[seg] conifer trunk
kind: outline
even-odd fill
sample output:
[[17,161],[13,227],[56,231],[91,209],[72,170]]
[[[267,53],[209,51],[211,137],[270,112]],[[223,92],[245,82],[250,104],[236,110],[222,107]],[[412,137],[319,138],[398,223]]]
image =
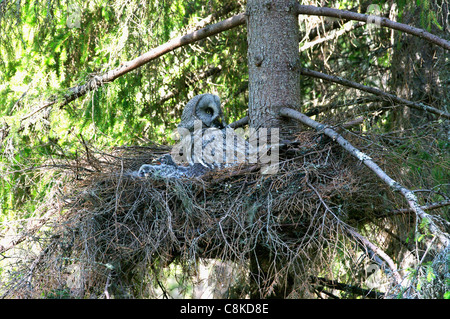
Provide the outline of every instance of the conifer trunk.
[[248,59],[249,79],[249,110],[250,126],[256,129],[262,127],[277,127],[281,128],[285,127],[278,116],[279,110],[283,105],[297,110],[301,103],[300,88],[300,65],[298,49],[299,37],[299,29],[296,2],[291,0],[247,0]]
[[[296,1],[288,0],[247,0],[247,12],[249,88],[249,121],[250,127],[255,129],[264,128],[279,128],[279,133],[281,138],[289,136],[296,131],[297,124],[286,118],[280,119],[279,112],[282,106],[298,109],[301,101],[300,82],[300,66],[298,46],[299,40],[299,28]],[[284,262],[280,260],[274,260],[274,254],[263,244],[258,244],[250,257],[250,298],[283,298],[288,295],[292,288],[292,278],[276,283],[277,264]],[[263,208],[260,213],[265,213]]]

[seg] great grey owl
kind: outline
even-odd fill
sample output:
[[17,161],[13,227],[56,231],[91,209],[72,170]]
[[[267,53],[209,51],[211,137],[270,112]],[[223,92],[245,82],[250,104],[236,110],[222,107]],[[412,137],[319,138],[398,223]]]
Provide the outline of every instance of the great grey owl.
[[137,174],[141,177],[150,175],[154,176],[171,178],[199,176],[208,171],[219,168],[223,168],[241,162],[245,162],[246,143],[242,137],[236,135],[233,130],[226,123],[221,106],[220,99],[217,95],[209,94],[202,94],[196,96],[189,101],[184,108],[178,128],[180,141],[172,150],[171,154],[166,154],[159,161],[161,165],[152,165],[148,164],[142,165]]
[[219,96],[207,93],[205,94],[198,95],[193,98],[186,104],[181,117],[181,122],[178,124],[178,128],[184,128],[191,132],[195,131],[195,120],[202,122],[202,128],[212,128],[223,129],[226,125],[225,119],[222,110]]

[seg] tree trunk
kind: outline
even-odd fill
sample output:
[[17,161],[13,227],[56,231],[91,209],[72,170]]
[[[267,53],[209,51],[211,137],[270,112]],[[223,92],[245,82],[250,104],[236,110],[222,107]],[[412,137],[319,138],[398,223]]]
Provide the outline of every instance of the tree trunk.
[[[284,128],[280,135],[291,133],[285,129],[287,123],[282,123],[278,115],[279,109],[283,106],[298,109],[301,103],[300,84],[299,33],[298,16],[294,0],[247,0],[248,59],[249,79],[249,110],[250,126],[256,129],[262,127],[269,128],[273,127]],[[294,126],[297,124],[291,122]]]
[[[298,124],[287,118],[280,118],[279,111],[283,106],[298,109],[301,102],[300,79],[299,40],[299,29],[296,2],[291,0],[247,0],[247,12],[249,88],[249,126],[254,129],[267,128],[270,135],[270,128],[279,128],[280,138],[286,137],[297,131]],[[250,258],[250,292],[251,298],[285,298],[292,289],[292,277],[276,282],[277,264],[284,261],[275,260],[269,249],[262,244],[256,247]]]

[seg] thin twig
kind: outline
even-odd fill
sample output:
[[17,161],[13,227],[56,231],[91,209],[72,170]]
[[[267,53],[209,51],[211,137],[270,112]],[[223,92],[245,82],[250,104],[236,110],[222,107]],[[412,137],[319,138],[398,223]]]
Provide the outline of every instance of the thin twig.
[[[66,95],[60,105],[61,107],[84,95],[88,92],[114,80],[123,75],[142,66],[147,63],[161,56],[178,48],[233,28],[242,25],[246,22],[246,13],[241,13],[232,17],[214,24],[205,26],[205,27],[187,34],[173,39],[130,61],[122,63],[121,66],[102,75],[93,77],[85,84],[70,88],[70,93]],[[336,18],[361,21],[367,22],[373,20],[374,16],[367,15],[353,12],[329,8],[317,7],[306,5],[301,5],[297,3],[296,12],[301,14],[336,17]],[[417,36],[439,45],[448,50],[450,49],[450,42],[443,39],[437,36],[420,29],[400,23],[392,21],[383,17],[375,17],[381,26],[387,27]],[[59,101],[55,98],[46,103],[31,114],[25,116],[28,117],[43,109],[53,105]]]

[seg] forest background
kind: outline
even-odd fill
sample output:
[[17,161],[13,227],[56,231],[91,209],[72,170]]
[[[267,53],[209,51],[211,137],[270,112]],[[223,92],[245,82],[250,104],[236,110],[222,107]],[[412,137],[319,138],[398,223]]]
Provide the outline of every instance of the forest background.
[[[195,95],[210,92],[220,95],[229,124],[247,115],[248,96],[247,36],[245,27],[241,26],[177,49],[68,103],[64,103],[64,97],[75,87],[109,71],[174,38],[245,11],[245,1],[52,1],[5,1],[0,1],[0,175],[0,246],[7,247],[16,239],[47,231],[34,223],[45,217],[46,212],[40,210],[41,205],[54,189],[63,190],[70,179],[63,170],[77,162],[88,147],[100,152],[126,146],[173,145],[172,135],[187,101]],[[447,119],[393,102],[354,88],[306,75],[301,80],[301,112],[320,122],[335,126],[352,123],[345,127],[347,133],[357,139],[359,147],[369,153],[379,151],[383,153],[381,166],[415,190],[424,206],[433,204],[432,211],[449,222],[449,124]],[[448,51],[411,35],[365,23],[313,16],[299,15],[300,33],[299,53],[302,67],[340,77],[388,92],[402,98],[431,106],[444,112],[449,112],[450,62]],[[449,3],[445,0],[429,0],[331,1],[319,0],[300,3],[365,13],[374,9],[387,18],[426,30],[445,39],[449,39]],[[385,227],[386,237],[396,237],[403,246],[426,238],[426,225],[421,224],[421,229],[415,233],[391,233]],[[423,282],[416,279],[416,288],[436,278],[431,259],[421,270]],[[395,205],[397,222],[411,226],[414,220],[404,206]],[[363,233],[379,232],[379,221],[368,227],[366,221],[360,221]],[[0,265],[0,278],[6,281],[11,271]],[[449,297],[449,289],[444,289],[438,297]],[[12,256],[1,254],[3,262]],[[336,265],[346,262],[336,259]]]

